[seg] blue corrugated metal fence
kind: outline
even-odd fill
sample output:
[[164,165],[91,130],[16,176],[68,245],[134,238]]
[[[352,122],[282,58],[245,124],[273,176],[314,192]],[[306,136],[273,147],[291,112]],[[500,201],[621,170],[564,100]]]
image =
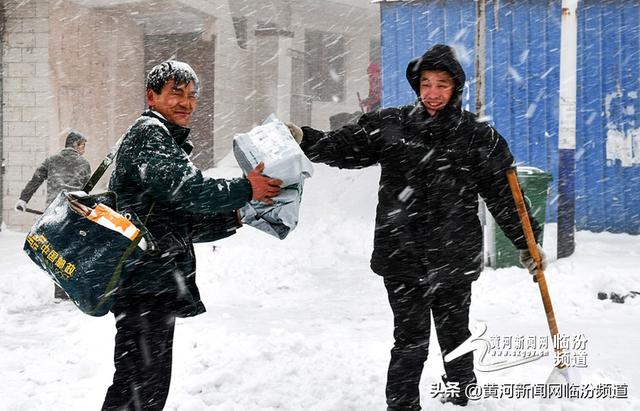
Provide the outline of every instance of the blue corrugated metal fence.
[[640,5],[636,0],[614,1],[591,1],[579,2],[578,25],[578,82],[576,198],[576,218],[579,227],[595,230],[604,230],[640,234],[640,101],[638,97],[640,90]]
[[[609,1],[584,0],[578,3],[578,80],[576,168],[576,216],[578,228],[640,234],[640,109],[638,97],[640,90],[640,4],[633,0]],[[517,161],[549,171],[554,177],[548,210],[548,221],[555,221],[558,173],[558,107],[560,28],[561,1],[520,0],[487,2],[487,34],[486,111],[498,130],[508,141]],[[455,46],[468,78],[468,87],[465,91],[465,107],[473,112],[475,44],[475,2],[463,0],[442,0],[438,1],[381,3],[383,89],[383,106],[407,104],[416,99],[404,77],[407,62],[436,43],[446,43]]]

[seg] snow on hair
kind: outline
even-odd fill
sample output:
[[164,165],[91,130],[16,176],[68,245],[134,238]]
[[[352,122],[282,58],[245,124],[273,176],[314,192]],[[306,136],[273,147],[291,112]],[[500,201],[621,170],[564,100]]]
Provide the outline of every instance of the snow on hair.
[[157,93],[160,93],[165,84],[172,79],[174,80],[176,84],[187,84],[193,80],[196,92],[199,92],[200,86],[199,80],[195,72],[190,65],[184,62],[173,60],[167,60],[153,67],[148,74],[146,80],[146,88],[152,90]]

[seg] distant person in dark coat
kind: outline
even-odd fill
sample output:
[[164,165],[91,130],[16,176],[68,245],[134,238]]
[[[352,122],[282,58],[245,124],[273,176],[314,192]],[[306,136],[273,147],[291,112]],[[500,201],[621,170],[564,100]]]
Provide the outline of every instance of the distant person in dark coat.
[[[468,326],[472,283],[481,272],[483,236],[478,216],[478,195],[482,196],[499,225],[521,253],[521,260],[526,267],[535,266],[527,248],[505,172],[513,166],[514,160],[505,140],[493,127],[460,108],[465,74],[452,49],[445,45],[436,45],[419,58],[408,63],[406,78],[419,99],[414,105],[383,109],[362,115],[357,123],[329,132],[289,124],[292,133],[311,160],[342,168],[361,168],[379,164],[381,168],[373,252],[371,263],[372,270],[383,277],[394,318],[394,345],[389,366],[386,390],[388,411],[420,410],[419,382],[428,353],[432,314],[443,357],[470,337]],[[459,396],[445,399],[457,405],[467,405],[466,388],[476,383],[473,367],[473,353],[468,353],[444,365],[446,381],[459,384]],[[540,226],[532,219],[535,235],[540,236]]]
[[85,152],[86,146],[87,138],[78,132],[72,131],[66,136],[65,146],[61,151],[45,159],[38,167],[35,171],[31,179],[26,185],[21,193],[15,208],[20,211],[25,211],[27,204],[44,181],[47,180],[46,205],[50,204],[62,190],[69,191],[76,191],[81,189],[89,178],[91,173],[90,164],[83,156]]
[[[76,191],[81,189],[91,176],[91,170],[89,162],[83,157],[86,147],[87,138],[78,132],[72,131],[66,137],[65,146],[61,151],[47,158],[38,166],[31,179],[23,189],[15,206],[16,210],[25,212],[27,208],[27,204],[43,182],[47,179],[46,202],[47,206],[56,198],[61,191]],[[69,299],[61,288],[55,285],[54,298]]]
[[146,79],[146,95],[148,107],[125,134],[117,155],[115,167],[108,187],[117,194],[119,207],[132,210],[140,217],[160,248],[158,254],[146,254],[141,260],[129,262],[123,271],[125,279],[118,287],[112,311],[116,319],[115,351],[114,355],[115,373],[103,404],[102,410],[162,410],[166,401],[171,379],[173,341],[175,318],[199,315],[205,311],[196,282],[196,263],[193,243],[196,238],[211,241],[232,235],[241,226],[237,211],[251,200],[271,203],[271,198],[278,195],[282,182],[262,175],[262,162],[244,178],[216,179],[205,177],[188,158],[193,146],[188,138],[190,121],[196,106],[200,85],[197,75],[188,64],[176,61],[165,61],[152,68]]

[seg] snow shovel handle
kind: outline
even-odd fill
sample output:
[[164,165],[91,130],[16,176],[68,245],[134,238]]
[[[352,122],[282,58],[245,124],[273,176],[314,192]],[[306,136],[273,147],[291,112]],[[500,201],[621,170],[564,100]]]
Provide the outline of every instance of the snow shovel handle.
[[38,210],[29,208],[25,208],[24,210],[25,212],[34,214],[38,215],[42,215],[43,213],[43,211]]
[[526,240],[528,249],[536,264],[536,274],[535,274],[541,295],[551,335],[554,337],[559,333],[544,273],[541,267],[541,258],[538,252],[537,245],[524,200],[515,169],[509,169],[506,173],[508,182],[514,199]]

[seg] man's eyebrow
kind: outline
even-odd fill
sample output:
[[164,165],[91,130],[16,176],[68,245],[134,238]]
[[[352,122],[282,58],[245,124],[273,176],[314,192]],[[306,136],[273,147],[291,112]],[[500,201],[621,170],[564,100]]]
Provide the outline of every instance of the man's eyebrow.
[[443,79],[437,79],[423,78],[419,81],[428,81],[442,83],[448,83],[453,80]]

